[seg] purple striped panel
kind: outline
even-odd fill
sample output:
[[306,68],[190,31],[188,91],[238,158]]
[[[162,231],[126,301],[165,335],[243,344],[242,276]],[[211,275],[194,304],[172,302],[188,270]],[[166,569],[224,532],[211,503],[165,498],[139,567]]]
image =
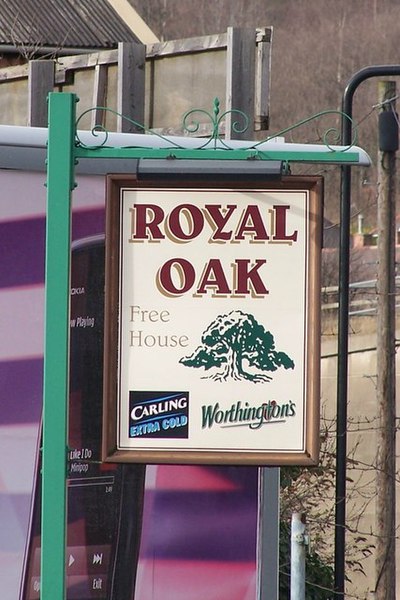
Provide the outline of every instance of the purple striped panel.
[[0,362],[0,425],[5,425],[27,423],[35,423],[39,422],[41,416],[42,400],[43,378],[43,363],[42,359],[29,359],[31,360],[9,361]]
[[[0,288],[38,284],[44,281],[45,230],[45,217],[11,221],[0,223]],[[104,208],[100,209],[84,210],[73,213],[72,222],[72,236],[73,240],[79,239],[104,232],[105,222]]]
[[257,484],[255,478],[254,485],[246,492],[242,491],[232,492],[208,491],[202,493],[198,491],[176,492],[154,492],[152,518],[147,523],[149,529],[145,533],[146,541],[143,550],[143,557],[162,559],[169,559],[241,561],[255,561],[257,520]]
[[33,218],[35,219],[22,220],[0,223],[0,256],[2,257],[0,263],[0,287],[2,288],[40,283],[44,281],[44,256],[45,234],[45,218]]

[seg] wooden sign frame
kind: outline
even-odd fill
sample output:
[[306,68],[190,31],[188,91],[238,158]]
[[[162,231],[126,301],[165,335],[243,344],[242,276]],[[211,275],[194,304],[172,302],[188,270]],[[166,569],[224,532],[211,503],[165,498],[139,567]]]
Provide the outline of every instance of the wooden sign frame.
[[285,176],[281,181],[197,182],[140,181],[125,175],[109,175],[107,186],[106,213],[106,256],[103,460],[114,462],[281,465],[316,464],[319,452],[320,380],[320,267],[323,178]]

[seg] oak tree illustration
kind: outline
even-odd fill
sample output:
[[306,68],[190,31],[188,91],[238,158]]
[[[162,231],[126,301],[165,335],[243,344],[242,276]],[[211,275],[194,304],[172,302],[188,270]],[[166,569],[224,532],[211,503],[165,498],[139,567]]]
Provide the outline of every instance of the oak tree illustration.
[[179,362],[188,367],[199,368],[203,367],[207,372],[211,369],[219,369],[206,377],[218,381],[225,381],[230,378],[236,380],[248,380],[255,383],[269,381],[273,378],[263,373],[253,373],[245,370],[245,365],[261,371],[275,372],[280,366],[286,369],[293,369],[295,365],[292,359],[283,352],[276,351],[273,335],[257,322],[253,315],[237,310],[226,314],[220,315],[206,328],[201,337],[201,345],[189,356],[183,357]]

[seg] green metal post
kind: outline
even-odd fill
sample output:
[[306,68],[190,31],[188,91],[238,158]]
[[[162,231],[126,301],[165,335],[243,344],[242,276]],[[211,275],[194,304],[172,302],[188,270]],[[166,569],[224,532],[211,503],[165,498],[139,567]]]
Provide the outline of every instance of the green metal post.
[[71,212],[71,194],[74,178],[75,95],[51,93],[49,97],[49,126],[47,180],[46,270],[45,333],[43,421],[42,503],[41,600],[63,600],[65,596],[66,488],[67,441],[68,427],[69,345],[70,232]]

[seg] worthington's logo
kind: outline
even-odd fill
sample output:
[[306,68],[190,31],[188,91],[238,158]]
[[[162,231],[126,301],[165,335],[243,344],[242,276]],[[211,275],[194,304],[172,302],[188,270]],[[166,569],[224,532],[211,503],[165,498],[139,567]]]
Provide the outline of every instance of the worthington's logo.
[[286,403],[280,404],[273,400],[255,407],[246,402],[244,404],[240,401],[234,404],[228,409],[221,409],[219,403],[212,405],[202,405],[202,429],[211,428],[216,425],[223,427],[237,427],[246,426],[252,429],[258,429],[264,425],[270,423],[285,422],[287,418],[294,417],[296,413],[296,404],[291,400]]

